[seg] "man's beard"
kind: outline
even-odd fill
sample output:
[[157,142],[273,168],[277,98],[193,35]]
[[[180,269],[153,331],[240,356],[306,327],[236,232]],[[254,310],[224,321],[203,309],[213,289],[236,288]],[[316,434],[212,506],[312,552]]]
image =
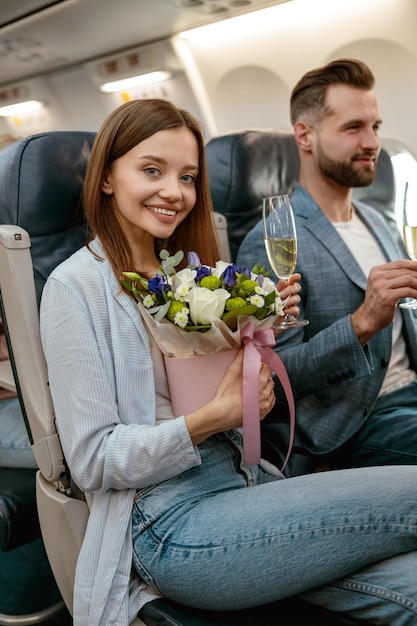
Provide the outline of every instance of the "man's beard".
[[[376,173],[376,168],[368,169],[364,168],[358,169],[354,169],[354,161],[346,162],[333,160],[324,153],[319,144],[317,155],[319,168],[322,174],[331,180],[342,186],[350,188],[369,186],[374,180]],[[368,154],[364,153],[360,156],[374,156],[374,153]],[[355,155],[354,159],[361,155]]]

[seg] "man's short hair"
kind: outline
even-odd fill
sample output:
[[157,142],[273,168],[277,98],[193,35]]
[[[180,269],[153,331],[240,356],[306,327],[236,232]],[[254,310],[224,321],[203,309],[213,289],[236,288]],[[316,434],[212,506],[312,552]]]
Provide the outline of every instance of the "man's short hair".
[[293,125],[304,115],[312,124],[320,122],[326,114],[325,99],[329,86],[341,84],[365,90],[371,90],[375,83],[374,75],[366,64],[358,60],[345,58],[333,61],[319,68],[307,72],[296,84],[292,92],[290,102],[290,111],[291,121]]

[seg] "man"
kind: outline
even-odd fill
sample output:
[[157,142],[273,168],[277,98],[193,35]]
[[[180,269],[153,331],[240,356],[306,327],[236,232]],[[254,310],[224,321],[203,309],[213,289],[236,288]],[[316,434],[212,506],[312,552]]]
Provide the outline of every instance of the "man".
[[[291,94],[291,118],[300,157],[300,179],[291,199],[295,215],[298,243],[297,271],[302,275],[300,313],[311,322],[302,329],[287,330],[277,341],[277,349],[288,370],[296,401],[297,423],[306,447],[332,467],[417,463],[417,378],[416,312],[396,307],[399,299],[417,297],[417,262],[410,260],[404,249],[400,248],[387,224],[378,212],[362,203],[352,201],[352,188],[370,185],[374,179],[380,145],[378,133],[381,122],[377,99],[373,90],[374,76],[366,65],[356,60],[342,59],[305,74]],[[250,267],[259,261],[269,268],[262,235],[262,226],[259,222],[242,242],[237,259],[239,266]]]

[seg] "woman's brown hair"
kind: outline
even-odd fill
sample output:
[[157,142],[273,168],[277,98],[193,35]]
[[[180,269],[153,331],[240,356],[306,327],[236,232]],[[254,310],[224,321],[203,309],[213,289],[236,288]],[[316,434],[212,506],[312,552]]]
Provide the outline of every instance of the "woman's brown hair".
[[113,203],[113,196],[106,195],[102,190],[105,177],[112,163],[132,149],[139,143],[160,131],[175,128],[186,127],[193,133],[197,141],[199,153],[199,171],[196,183],[196,204],[184,221],[180,224],[168,241],[156,240],[155,244],[157,257],[161,248],[167,248],[172,255],[179,250],[187,251],[192,250],[198,253],[203,264],[212,265],[221,257],[213,217],[213,210],[208,182],[204,140],[200,126],[196,119],[188,112],[163,99],[143,99],[131,101],[120,106],[107,117],[96,136],[87,168],[83,191],[83,200],[85,215],[91,230],[91,238],[98,236],[117,277],[120,278],[123,271],[140,271],[140,267],[135,269],[129,245],[118,220]]

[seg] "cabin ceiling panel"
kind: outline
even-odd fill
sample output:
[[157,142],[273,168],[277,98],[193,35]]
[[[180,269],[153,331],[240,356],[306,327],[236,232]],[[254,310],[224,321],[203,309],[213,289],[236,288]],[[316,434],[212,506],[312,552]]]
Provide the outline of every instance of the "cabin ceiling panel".
[[[241,14],[290,0],[120,0],[60,0],[54,2],[41,0],[0,0],[0,86],[12,84],[34,76],[41,76],[145,44],[166,38],[185,30],[211,23],[227,17]],[[220,5],[227,6],[227,15],[212,10]]]
[[181,8],[191,9],[199,13],[224,17],[232,16],[286,2],[292,0],[161,0],[169,4]]
[[29,15],[42,10],[49,6],[66,1],[67,0],[17,0],[1,0],[0,11],[0,28],[17,21]]

